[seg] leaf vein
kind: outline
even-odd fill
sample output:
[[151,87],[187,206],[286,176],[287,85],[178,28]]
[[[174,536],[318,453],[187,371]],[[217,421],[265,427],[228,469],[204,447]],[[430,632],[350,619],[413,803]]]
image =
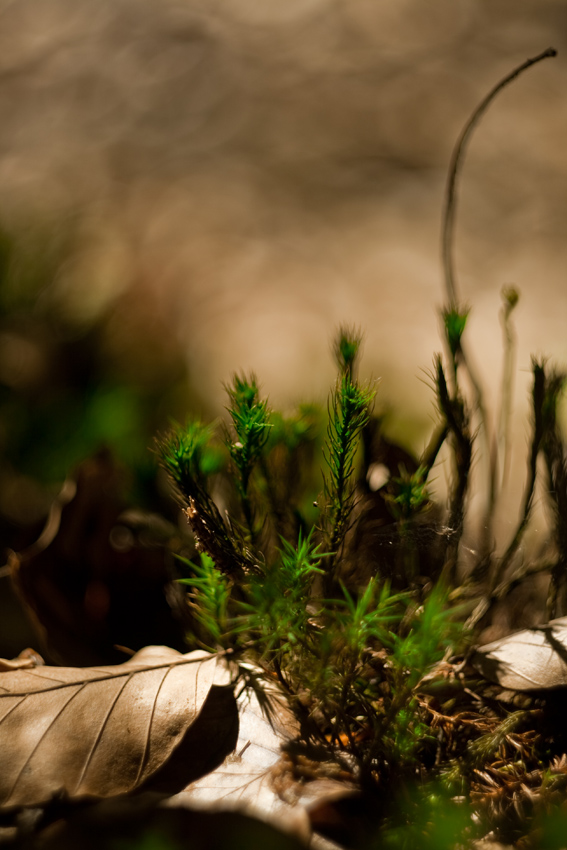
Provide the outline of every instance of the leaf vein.
[[105,728],[118,700],[132,677],[134,671],[130,671],[126,679],[121,685],[108,708],[100,726],[98,732],[83,766],[81,773],[75,788],[75,793],[77,793],[85,777],[87,771],[98,746]]
[[[12,796],[23,773],[35,753],[56,721],[76,696],[81,692],[85,685],[83,682],[75,692],[69,695],[65,702],[51,719],[47,727],[42,733],[39,739],[32,748],[26,759],[20,769],[17,773],[7,798],[9,800]],[[77,683],[74,684],[76,688]]]
[[165,672],[154,696],[151,713],[150,714],[144,749],[134,784],[134,789],[139,784],[141,776],[145,767],[149,751],[152,727],[159,695],[166,679],[171,671],[172,667],[171,665]]

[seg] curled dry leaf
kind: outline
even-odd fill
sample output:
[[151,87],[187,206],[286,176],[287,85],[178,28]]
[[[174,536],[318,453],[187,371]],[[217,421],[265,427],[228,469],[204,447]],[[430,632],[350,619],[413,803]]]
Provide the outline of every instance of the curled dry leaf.
[[3,755],[0,776],[0,808],[40,806],[54,797],[109,797],[134,791],[154,775],[170,757],[199,716],[214,683],[217,670],[217,657],[200,651],[183,655],[166,647],[146,647],[122,665],[91,668],[62,668],[46,666],[0,673],[0,751]]
[[20,653],[16,658],[10,659],[0,658],[0,672],[22,669],[31,669],[38,666],[43,666],[45,662],[41,656],[31,648],[27,648]]
[[498,683],[504,688],[521,691],[544,690],[567,687],[567,617],[551,620],[548,624],[536,628],[520,631],[478,648],[472,659],[474,666],[487,678]]
[[[262,692],[247,688],[238,697],[239,723],[239,734],[235,749],[217,769],[188,786],[165,803],[168,807],[187,807],[192,809],[217,810],[235,810],[271,823],[305,838],[309,831],[308,819],[304,809],[298,809],[286,803],[275,790],[273,780],[274,768],[280,759],[282,745],[297,733],[297,726],[292,714],[278,690],[269,686]],[[257,694],[261,694],[262,704]]]
[[305,843],[313,840],[309,808],[322,802],[353,795],[355,788],[347,782],[330,779],[316,779],[305,784],[294,779],[289,771],[289,764],[282,756],[282,752],[298,735],[299,729],[297,721],[278,688],[264,682],[262,689],[246,688],[238,698],[240,725],[238,740],[234,750],[217,769],[191,784],[180,793],[168,799],[162,806],[176,808],[180,807],[219,812],[236,811],[268,823],[285,833],[292,834]]

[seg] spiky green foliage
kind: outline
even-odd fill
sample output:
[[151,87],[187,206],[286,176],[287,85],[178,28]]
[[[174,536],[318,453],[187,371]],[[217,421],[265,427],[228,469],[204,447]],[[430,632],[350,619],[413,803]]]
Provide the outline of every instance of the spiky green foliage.
[[226,386],[230,401],[229,412],[237,439],[228,443],[230,454],[239,475],[238,482],[243,498],[247,494],[250,476],[254,466],[258,461],[267,442],[271,425],[270,420],[270,412],[266,401],[260,399],[258,386],[254,374],[249,377],[234,375],[232,385]]
[[157,439],[157,449],[162,464],[173,480],[184,502],[186,514],[194,533],[197,548],[208,555],[222,572],[228,575],[256,570],[256,566],[251,555],[223,520],[216,504],[210,495],[207,486],[209,476],[214,472],[218,472],[224,464],[222,454],[213,439],[214,426],[205,426],[198,420],[189,420],[184,427],[175,425],[169,433]]
[[[230,398],[241,419],[231,416],[235,437],[250,434],[246,464],[237,465],[243,455],[233,453],[233,475],[224,474],[224,487],[232,480],[233,495],[250,500],[250,535],[239,532],[239,508],[224,521],[207,487],[212,473],[219,474],[219,462],[211,463],[211,450],[216,444],[213,430],[193,422],[161,441],[164,463],[189,501],[187,514],[203,554],[199,562],[186,563],[189,607],[194,620],[190,640],[203,648],[231,650],[235,659],[256,660],[277,678],[302,722],[303,733],[322,746],[350,754],[363,787],[410,787],[418,764],[430,763],[438,741],[432,731],[428,705],[420,691],[422,680],[448,649],[462,645],[463,631],[456,613],[448,604],[447,590],[453,581],[464,520],[472,447],[468,408],[458,387],[449,389],[441,358],[437,358],[435,376],[441,423],[413,474],[403,468],[390,481],[387,496],[395,535],[401,546],[407,589],[396,593],[377,575],[361,586],[340,582],[334,571],[348,555],[348,527],[365,516],[356,506],[356,450],[361,430],[367,422],[374,391],[359,385],[354,370],[339,360],[339,379],[331,400],[321,520],[304,533],[301,522],[284,524],[287,533],[274,544],[273,536],[284,510],[288,484],[278,493],[277,482],[298,479],[294,465],[298,450],[314,445],[318,417],[305,411],[290,417],[272,414],[268,423],[267,405],[259,399],[256,381],[237,380]],[[538,456],[545,459],[558,529],[562,521],[561,506],[565,497],[565,451],[557,412],[565,380],[563,373],[534,361],[534,434],[529,466],[535,482]],[[447,541],[436,570],[445,565],[442,584],[417,574],[411,555],[415,537],[404,537],[407,528],[429,504],[428,478],[444,439],[449,438],[455,473],[448,511],[436,527],[438,537]],[[495,747],[515,736],[507,722],[492,725],[490,733],[456,759],[442,765],[447,784],[468,783],[483,760],[494,758]],[[378,834],[392,846],[412,833],[411,823],[394,824],[386,818]],[[552,576],[553,606],[563,593],[565,570],[560,556]],[[436,796],[425,782],[421,805]],[[419,833],[435,839],[442,834],[421,825]],[[260,526],[272,529],[271,537],[251,533]],[[328,542],[334,539],[338,545],[331,551]],[[224,496],[233,508],[239,502]],[[525,504],[531,504],[532,484]],[[564,541],[556,539],[559,553]]]
[[[377,837],[379,847],[453,847],[455,829],[464,843],[474,837],[470,819],[449,805],[446,797],[483,774],[481,764],[517,746],[522,756],[511,764],[511,776],[525,778],[529,741],[518,741],[517,724],[531,712],[505,716],[464,684],[463,665],[445,660],[439,668],[437,690],[426,690],[432,667],[462,643],[466,631],[448,601],[460,595],[479,603],[468,623],[478,628],[507,587],[523,581],[529,571],[507,574],[530,516],[540,458],[545,461],[557,556],[551,567],[550,615],[567,603],[567,461],[558,408],[566,378],[564,373],[534,360],[533,408],[534,430],[528,465],[528,478],[519,526],[503,557],[493,550],[490,521],[496,499],[497,439],[491,440],[481,387],[462,346],[470,312],[457,297],[451,257],[456,175],[471,129],[495,94],[518,73],[553,52],[548,51],[519,67],[490,93],[465,129],[457,147],[450,173],[444,231],[447,306],[442,313],[447,356],[435,358],[433,381],[441,420],[414,472],[391,469],[386,491],[370,493],[366,475],[357,475],[359,437],[368,423],[375,392],[356,377],[361,338],[357,330],[341,327],[333,346],[339,374],[329,402],[322,496],[314,501],[320,517],[310,517],[305,505],[314,477],[302,474],[305,466],[315,464],[319,418],[303,411],[292,417],[271,412],[259,393],[256,377],[235,376],[228,388],[231,429],[227,444],[233,470],[223,476],[223,519],[209,491],[206,458],[213,435],[201,426],[170,439],[164,449],[164,463],[188,500],[187,514],[203,555],[200,564],[187,564],[190,607],[194,617],[193,639],[201,646],[230,648],[235,659],[255,660],[279,681],[302,722],[302,734],[337,756],[339,749],[351,757],[342,763],[355,766],[361,786],[380,796],[386,788],[401,789],[399,816],[383,815]],[[477,558],[466,584],[457,589],[474,443],[478,454],[489,458],[489,496]],[[421,538],[412,534],[430,503],[430,476],[445,441],[453,475],[447,508],[434,510],[428,537],[436,539],[433,561],[413,557]],[[370,542],[391,547],[397,567],[389,573],[403,590],[393,592],[379,558],[357,576],[356,546],[361,528]],[[519,299],[516,290],[504,291],[505,378],[510,375],[513,334],[509,318]],[[489,792],[502,790],[508,776],[499,766],[497,783],[484,771]],[[504,398],[501,433],[506,434],[512,394]],[[446,684],[450,685],[450,698],[434,703]],[[415,797],[411,790],[417,776],[426,777]],[[460,711],[457,701],[466,694],[469,710]],[[436,817],[441,800],[449,818]],[[567,769],[557,762],[553,780]],[[469,719],[471,700],[475,703],[475,721]],[[468,745],[472,725],[479,725]],[[226,569],[231,558],[238,568]],[[452,734],[459,727],[463,740]]]
[[458,355],[461,351],[461,341],[467,322],[470,311],[469,307],[457,309],[456,307],[451,307],[443,310],[442,315],[447,343],[454,361],[456,362]]
[[304,403],[300,405],[296,413],[288,416],[283,416],[277,411],[272,412],[270,421],[271,429],[269,435],[267,449],[271,450],[278,446],[284,446],[288,451],[293,452],[303,444],[312,442],[319,435],[321,428],[321,410],[317,405]]
[[485,734],[471,742],[467,748],[469,759],[469,765],[473,767],[478,766],[490,758],[496,757],[498,752],[506,741],[506,738],[529,720],[529,713],[525,711],[516,711],[509,714],[501,724],[492,732]]
[[321,558],[320,547],[314,543],[312,533],[303,539],[300,533],[297,547],[283,540],[278,561],[262,576],[252,580],[247,590],[247,602],[240,606],[239,629],[258,641],[262,658],[276,663],[280,671],[288,654],[304,649],[308,641],[310,615],[308,609],[311,586],[314,576],[323,572],[320,566]]
[[[338,553],[345,540],[354,506],[354,484],[353,477],[356,453],[363,428],[368,424],[375,395],[374,387],[361,385],[355,377],[355,359],[361,344],[360,336],[349,335],[347,330],[341,329],[335,350],[339,367],[339,376],[329,403],[329,420],[324,454],[327,467],[324,482],[324,492],[326,503],[326,514],[324,526],[328,551],[334,555]],[[329,560],[326,587],[327,591],[332,590],[333,570],[333,560]]]
[[325,494],[329,503],[329,550],[337,553],[348,529],[349,518],[353,508],[353,490],[352,481],[355,459],[359,438],[364,427],[369,421],[371,406],[376,393],[372,388],[362,387],[356,383],[351,383],[347,376],[342,376],[332,396],[329,413],[329,422],[325,457],[328,469],[325,485]]
[[380,705],[384,694],[372,684],[385,683],[388,675],[385,668],[386,647],[392,648],[395,626],[401,622],[408,599],[403,595],[391,593],[389,587],[373,579],[357,599],[342,585],[341,597],[326,604],[318,619],[318,629],[314,632],[311,658],[305,658],[307,672],[312,665],[311,711],[323,718],[322,727],[328,738],[340,748],[350,750],[363,762],[371,763],[373,746],[378,745],[377,737],[382,729]]
[[362,345],[362,334],[357,328],[345,325],[339,328],[334,345],[334,355],[340,371],[340,375],[347,375],[352,383],[355,377],[357,364]]
[[250,576],[249,581],[240,584],[235,598],[230,583],[205,555],[200,564],[184,561],[190,576],[181,580],[188,587],[190,607],[195,621],[193,635],[200,646],[251,655],[275,672],[315,740],[351,753],[357,759],[360,770],[370,775],[379,767],[394,772],[408,769],[427,736],[423,713],[414,693],[419,681],[442,654],[457,632],[449,622],[445,596],[435,591],[423,607],[416,605],[409,593],[392,593],[388,585],[373,579],[358,598],[343,585],[338,599],[319,601],[316,611],[310,605],[312,579],[321,573],[322,554],[311,536],[299,539],[297,547],[283,542],[279,559],[265,574]]
[[[464,634],[455,610],[448,607],[446,587],[440,583],[434,587],[424,603],[407,609],[399,633],[395,634],[392,661],[392,700],[388,711],[394,719],[392,726],[393,733],[389,741],[390,758],[401,764],[410,765],[417,750],[425,744],[429,733],[418,707],[416,693],[420,680],[433,665],[440,660],[447,649],[462,646]],[[385,729],[384,733],[387,740],[390,733]]]
[[329,740],[356,756],[362,772],[370,777],[375,770],[394,774],[411,768],[417,752],[424,744],[427,732],[423,715],[415,695],[415,688],[430,666],[441,658],[446,647],[460,630],[451,625],[447,611],[445,594],[434,592],[424,606],[417,606],[409,593],[393,593],[388,585],[373,579],[357,598],[343,586],[340,599],[326,602],[317,619],[318,628],[313,630],[307,654],[303,657],[302,680],[310,682],[312,716],[321,716],[320,726]]
[[232,421],[235,438],[229,437],[227,443],[231,458],[237,471],[236,480],[246,524],[253,539],[255,534],[253,510],[249,492],[250,477],[255,466],[260,459],[267,443],[271,426],[267,401],[261,400],[255,376],[239,376],[235,374],[231,384],[226,387],[230,402],[228,410]]
[[175,423],[170,433],[158,440],[158,448],[163,466],[169,474],[186,500],[201,498],[206,495],[207,477],[220,471],[224,465],[224,458],[220,448],[213,444],[214,426],[201,423],[198,419],[188,421],[184,428]]
[[[448,634],[438,608],[434,639],[429,627],[431,606],[419,607],[410,593],[392,593],[388,584],[374,579],[359,593],[333,581],[332,566],[344,541],[355,504],[355,460],[360,432],[367,422],[375,390],[360,386],[354,373],[354,359],[359,343],[344,336],[338,347],[339,380],[331,398],[326,459],[322,533],[315,526],[305,535],[299,527],[294,540],[281,539],[274,552],[263,558],[261,569],[250,569],[250,546],[239,536],[233,519],[219,529],[220,517],[206,489],[202,459],[214,434],[197,424],[163,442],[164,463],[191,500],[188,515],[199,537],[198,519],[207,508],[221,540],[225,536],[243,567],[231,574],[215,559],[214,541],[207,541],[200,563],[187,563],[190,607],[194,618],[193,639],[200,645],[250,653],[273,670],[318,740],[352,752],[363,770],[371,773],[377,763],[406,766],[424,730],[419,707],[412,694],[418,680],[443,651]],[[256,381],[236,378],[230,392],[232,425],[240,446],[229,446],[235,470],[235,488],[242,503],[249,498],[251,519],[254,509],[250,498],[268,492],[273,471],[293,462],[294,453],[312,437],[317,423],[312,411],[302,411],[297,417],[285,418],[276,413],[269,423],[267,405],[259,399]],[[422,468],[413,476],[400,475],[395,505],[401,520],[419,511],[428,498],[426,487],[427,469]],[[265,521],[275,525],[273,492],[263,507]],[[331,598],[320,599],[315,588],[335,589]],[[280,451],[279,467],[271,466],[271,457]],[[256,468],[257,485],[252,492],[251,479]],[[326,551],[329,540],[334,550]],[[298,477],[292,465],[290,475]]]
[[399,521],[408,521],[414,518],[429,502],[429,495],[426,481],[427,477],[427,469],[420,465],[414,473],[410,473],[402,466],[400,470],[400,475],[395,477],[391,480],[393,492],[386,497],[390,505],[394,518]]
[[202,552],[199,563],[182,558],[179,559],[191,573],[191,577],[178,580],[188,586],[188,601],[195,623],[193,635],[204,648],[214,650],[228,648],[232,627],[229,608],[231,593],[230,581],[216,567],[211,557]]
[[297,540],[299,532],[307,533],[316,521],[318,515],[313,503],[321,489],[322,483],[318,461],[325,424],[323,410],[315,404],[301,404],[296,412],[285,416],[274,410],[271,415],[271,427],[265,450],[259,463],[261,474],[256,480],[258,495],[267,507],[267,525],[264,535],[269,534],[272,547],[278,548],[281,537],[289,542]]

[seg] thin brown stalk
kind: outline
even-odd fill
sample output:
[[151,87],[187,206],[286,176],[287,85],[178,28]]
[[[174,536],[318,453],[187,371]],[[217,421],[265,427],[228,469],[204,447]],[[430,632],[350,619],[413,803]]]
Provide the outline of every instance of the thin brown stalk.
[[533,58],[528,59],[499,81],[480,103],[471,116],[463,129],[452,154],[450,164],[446,188],[442,223],[442,253],[447,300],[450,308],[456,309],[458,305],[456,289],[454,266],[454,232],[456,216],[458,179],[461,171],[467,146],[474,130],[487,109],[494,99],[502,90],[522,73],[535,64],[547,58],[554,57],[558,54],[554,48],[549,48]]

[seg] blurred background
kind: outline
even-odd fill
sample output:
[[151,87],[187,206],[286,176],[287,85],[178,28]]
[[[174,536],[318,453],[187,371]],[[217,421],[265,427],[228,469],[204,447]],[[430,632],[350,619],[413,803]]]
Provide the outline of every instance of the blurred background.
[[496,412],[502,361],[501,287],[514,284],[522,294],[515,316],[518,337],[514,406],[514,447],[505,522],[515,521],[525,470],[531,354],[548,355],[562,366],[567,363],[567,151],[567,3],[562,0],[395,0],[9,0],[0,0],[0,526],[3,548],[27,545],[42,525],[51,500],[72,467],[104,443],[132,470],[132,500],[151,509],[157,467],[150,449],[155,432],[191,412],[209,419],[224,412],[224,384],[235,370],[254,370],[272,404],[289,410],[302,400],[324,401],[334,373],[329,343],[339,322],[359,325],[365,333],[363,376],[381,379],[379,402],[390,436],[419,453],[436,419],[434,399],[426,373],[440,347],[439,311],[444,299],[439,251],[441,211],[448,162],[456,137],[477,103],[500,78],[523,60],[552,45],[560,54],[529,71],[494,102],[473,139],[463,176],[456,245],[459,293],[472,308],[466,336],[492,410]]

